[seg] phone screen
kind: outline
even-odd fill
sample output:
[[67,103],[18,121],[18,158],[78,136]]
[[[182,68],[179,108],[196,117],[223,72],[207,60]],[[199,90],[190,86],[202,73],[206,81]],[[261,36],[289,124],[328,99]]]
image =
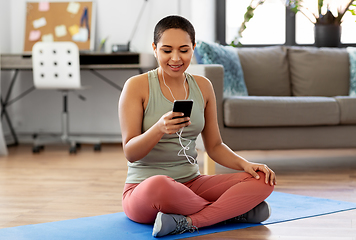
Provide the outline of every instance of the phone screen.
[[[175,100],[174,103],[173,108],[173,112],[183,112],[184,114],[185,115],[181,117],[190,117],[193,103],[193,100]],[[178,117],[173,117],[176,118],[180,118]]]

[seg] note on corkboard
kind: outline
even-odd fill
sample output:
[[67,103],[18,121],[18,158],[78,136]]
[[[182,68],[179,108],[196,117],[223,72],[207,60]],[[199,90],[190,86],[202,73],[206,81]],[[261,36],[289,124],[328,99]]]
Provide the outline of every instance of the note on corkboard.
[[95,29],[94,25],[95,21],[95,10],[94,3],[89,1],[85,2],[77,1],[79,2],[52,2],[43,1],[39,2],[27,2],[26,9],[26,24],[25,31],[24,52],[31,52],[34,44],[38,41],[71,41],[77,44],[80,50],[94,50],[94,33]]

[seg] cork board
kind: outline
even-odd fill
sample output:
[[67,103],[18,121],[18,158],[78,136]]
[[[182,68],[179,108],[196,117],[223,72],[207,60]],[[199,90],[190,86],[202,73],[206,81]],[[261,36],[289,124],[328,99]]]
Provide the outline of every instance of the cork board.
[[31,52],[34,44],[39,41],[71,41],[77,44],[80,50],[94,50],[94,34],[95,12],[94,3],[90,1],[86,2],[46,2],[42,1],[40,2],[27,2],[26,7],[26,21],[24,45],[24,52]]

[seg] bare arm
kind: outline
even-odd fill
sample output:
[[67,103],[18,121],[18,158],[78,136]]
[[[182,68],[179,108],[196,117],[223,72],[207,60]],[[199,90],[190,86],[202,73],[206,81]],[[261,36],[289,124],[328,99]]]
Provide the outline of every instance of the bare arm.
[[141,159],[149,153],[156,144],[157,144],[164,134],[171,134],[176,132],[181,128],[190,124],[190,122],[183,124],[175,125],[178,123],[189,120],[189,118],[185,118],[171,119],[175,116],[181,115],[178,113],[169,112],[163,115],[153,126],[143,133],[142,128],[145,105],[147,103],[149,95],[148,92],[148,85],[147,74],[143,74],[129,79],[125,84],[119,100],[119,115],[123,144],[124,153],[128,161],[133,162]]
[[209,156],[216,162],[226,167],[237,170],[244,170],[243,166],[247,161],[233,152],[232,150],[223,143],[218,126],[216,108],[216,103],[214,91],[212,86],[209,81],[208,83],[201,87],[203,91],[206,100],[205,115],[205,126],[202,132],[202,136],[204,143],[205,148]]

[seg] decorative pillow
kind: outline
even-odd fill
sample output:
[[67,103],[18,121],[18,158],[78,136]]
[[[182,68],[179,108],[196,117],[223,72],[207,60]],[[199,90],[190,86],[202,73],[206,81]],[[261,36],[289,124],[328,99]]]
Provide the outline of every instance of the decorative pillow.
[[347,50],[349,54],[350,66],[350,82],[349,95],[353,97],[356,97],[356,48],[354,47],[347,47]]
[[237,52],[233,47],[229,46],[224,46],[214,43],[209,43],[201,41],[198,41],[196,47],[195,52],[198,63],[205,64],[219,64],[223,65],[224,69],[224,97],[239,96],[247,96],[248,94],[246,86],[244,81],[244,77],[240,61]]
[[335,48],[325,47],[321,48],[313,47],[288,47],[288,53],[292,90],[292,94],[295,96],[325,96],[329,97],[349,95],[350,70],[349,63],[349,57],[345,48]]
[[291,86],[289,64],[286,47],[282,46],[271,46],[267,47],[242,47],[238,48],[238,54],[244,74],[244,80],[250,96],[291,96]]

